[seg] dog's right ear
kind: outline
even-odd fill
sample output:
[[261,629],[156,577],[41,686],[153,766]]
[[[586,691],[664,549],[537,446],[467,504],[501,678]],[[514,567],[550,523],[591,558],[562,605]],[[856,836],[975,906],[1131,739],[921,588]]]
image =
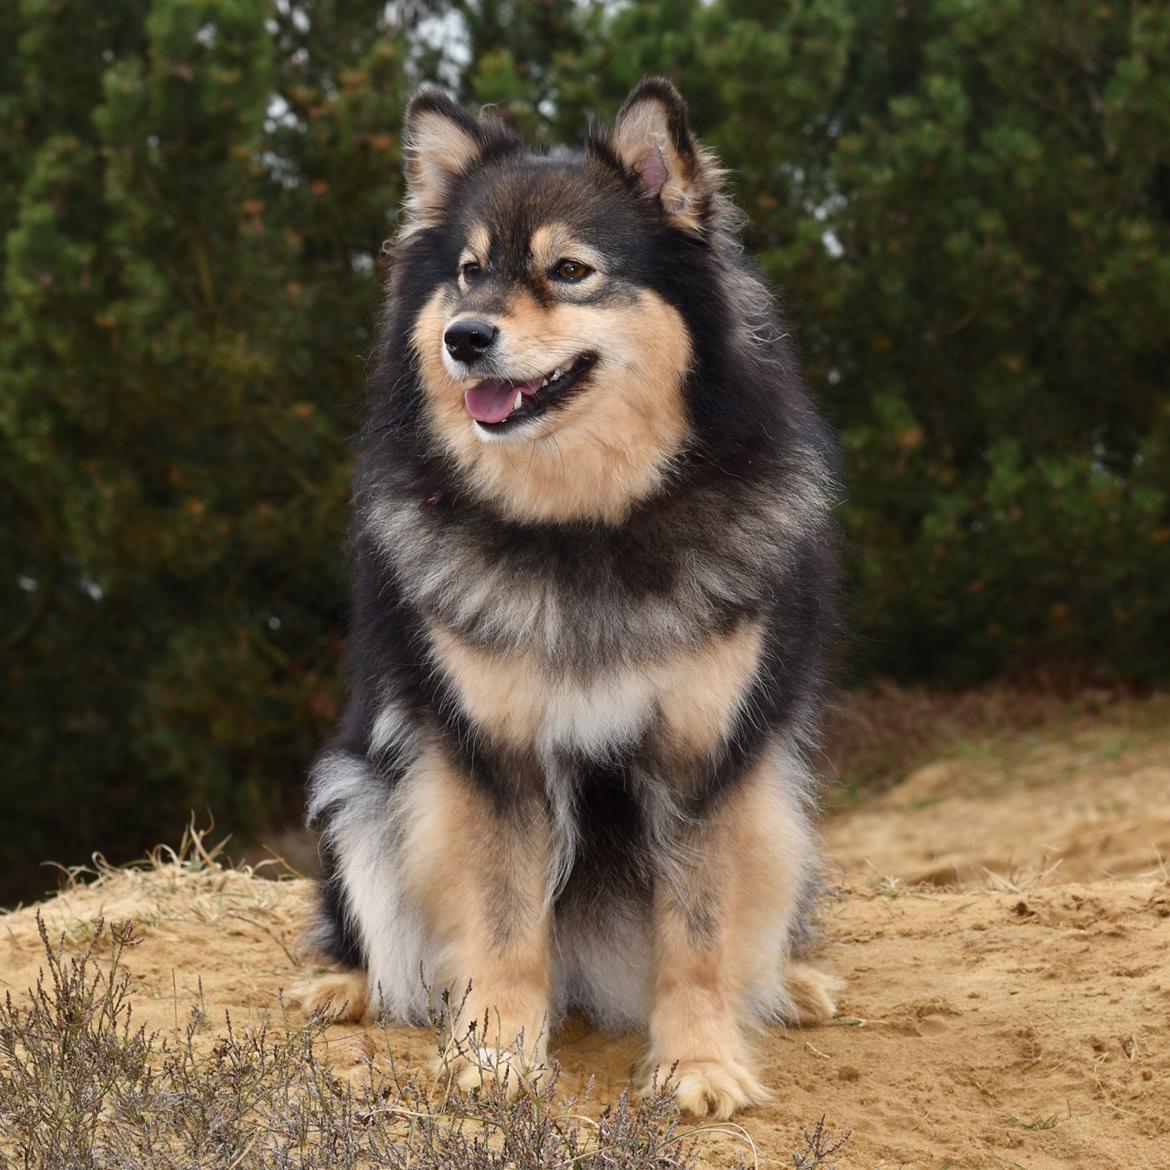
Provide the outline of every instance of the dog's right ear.
[[496,119],[476,119],[439,89],[425,85],[415,92],[407,106],[404,118],[404,161],[406,180],[407,232],[429,226],[440,219],[457,181],[482,159],[486,150],[508,133]]

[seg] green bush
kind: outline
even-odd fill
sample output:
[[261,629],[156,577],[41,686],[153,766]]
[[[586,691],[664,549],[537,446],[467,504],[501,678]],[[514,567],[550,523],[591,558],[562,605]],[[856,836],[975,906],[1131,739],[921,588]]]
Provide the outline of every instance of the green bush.
[[1034,665],[1146,681],[1170,674],[1170,8],[1136,3],[1027,4],[1024,0],[793,0],[789,3],[475,3],[402,6],[390,25],[383,4],[339,0],[19,0],[0,15],[0,261],[0,487],[7,501],[0,533],[7,832],[0,846],[0,896],[30,890],[27,862],[49,856],[76,862],[97,845],[122,857],[174,832],[192,806],[247,834],[297,813],[302,771],[336,713],[346,586],[341,557],[353,436],[379,295],[380,242],[392,232],[399,190],[399,118],[405,93],[426,74],[445,77],[468,102],[492,101],[526,133],[573,142],[591,111],[608,116],[643,72],[671,73],[689,97],[695,125],[734,171],[737,197],[752,222],[746,242],[781,291],[817,395],[845,437],[851,670],[962,681]]

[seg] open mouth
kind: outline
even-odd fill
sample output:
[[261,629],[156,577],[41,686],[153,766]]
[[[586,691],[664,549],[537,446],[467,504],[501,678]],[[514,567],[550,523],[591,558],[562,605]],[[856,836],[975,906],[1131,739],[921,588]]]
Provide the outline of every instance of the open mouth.
[[520,422],[537,417],[553,406],[562,404],[571,391],[578,387],[583,377],[596,361],[596,354],[585,353],[545,375],[528,381],[492,377],[480,382],[465,392],[465,407],[478,424],[489,430],[500,431]]

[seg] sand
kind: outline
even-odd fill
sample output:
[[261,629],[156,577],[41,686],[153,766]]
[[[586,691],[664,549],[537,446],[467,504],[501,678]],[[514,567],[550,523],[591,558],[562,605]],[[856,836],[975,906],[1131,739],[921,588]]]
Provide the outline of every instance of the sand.
[[[764,1081],[776,1092],[775,1104],[739,1115],[765,1166],[792,1167],[792,1150],[822,1113],[833,1132],[852,1131],[837,1160],[842,1170],[1072,1167],[1168,1170],[1170,1158],[1170,876],[1162,859],[1170,859],[1170,732],[1115,716],[999,741],[954,744],[935,761],[913,770],[882,794],[831,817],[824,827],[834,884],[822,910],[824,942],[819,961],[846,980],[838,1021],[811,1030],[768,1030],[759,1045]],[[243,871],[161,865],[63,892],[39,906],[53,931],[67,930],[78,946],[97,917],[135,919],[144,942],[128,953],[137,1015],[161,1029],[183,1024],[191,1003],[201,1000],[213,1023],[229,1009],[236,1024],[279,1010],[280,993],[306,974],[297,940],[308,897],[307,882],[262,880]],[[606,1038],[570,1021],[552,1047],[570,1077],[592,1075],[598,1098],[619,1094],[640,1052],[638,1038]],[[21,994],[35,977],[40,953],[32,906],[0,917],[0,987]],[[329,1059],[356,1067],[365,1028],[337,1025],[328,1033]],[[427,1062],[434,1044],[426,1032],[396,1027],[390,1034],[399,1061]],[[709,1165],[732,1165],[743,1148],[721,1138],[702,1147]]]

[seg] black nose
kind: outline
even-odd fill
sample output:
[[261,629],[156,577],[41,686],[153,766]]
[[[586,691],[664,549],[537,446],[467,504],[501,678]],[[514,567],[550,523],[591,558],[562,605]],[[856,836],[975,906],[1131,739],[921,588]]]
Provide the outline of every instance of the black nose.
[[444,339],[447,350],[455,360],[468,365],[480,358],[492,346],[498,330],[488,322],[477,319],[464,319],[454,323],[445,332]]

